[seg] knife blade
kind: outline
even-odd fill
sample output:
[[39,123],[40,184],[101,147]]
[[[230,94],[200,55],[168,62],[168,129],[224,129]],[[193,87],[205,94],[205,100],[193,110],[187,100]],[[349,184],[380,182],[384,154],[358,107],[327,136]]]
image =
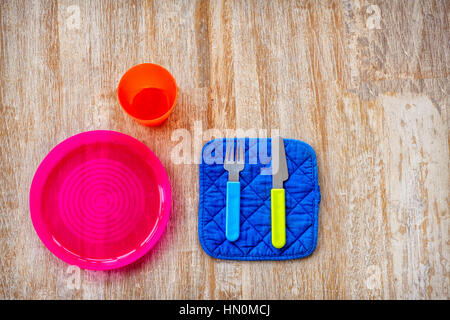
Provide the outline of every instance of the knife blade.
[[272,180],[273,188],[278,189],[283,189],[283,182],[289,178],[285,152],[284,141],[280,136],[277,136],[272,139],[271,151],[272,155]]
[[272,245],[276,248],[281,248],[285,245],[286,241],[285,218],[285,191],[282,184],[289,178],[285,151],[284,140],[279,136],[277,136],[272,139],[271,151],[272,157],[272,179],[271,202]]

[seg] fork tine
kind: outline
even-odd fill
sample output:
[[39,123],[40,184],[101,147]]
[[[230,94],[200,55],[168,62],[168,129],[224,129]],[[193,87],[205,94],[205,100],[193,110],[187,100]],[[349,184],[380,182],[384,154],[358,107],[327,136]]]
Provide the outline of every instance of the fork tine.
[[245,151],[244,147],[245,143],[245,140],[241,139],[239,139],[237,140],[236,161],[239,163],[244,163],[245,159]]
[[234,138],[232,141],[228,140],[226,140],[226,147],[225,162],[230,162],[234,161],[233,157],[234,151]]

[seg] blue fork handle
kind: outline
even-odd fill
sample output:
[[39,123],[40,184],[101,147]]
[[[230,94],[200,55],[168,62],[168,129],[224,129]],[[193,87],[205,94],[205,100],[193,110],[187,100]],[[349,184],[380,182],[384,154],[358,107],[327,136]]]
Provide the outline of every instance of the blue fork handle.
[[227,182],[226,205],[226,238],[230,241],[235,241],[239,238],[240,222],[240,182]]

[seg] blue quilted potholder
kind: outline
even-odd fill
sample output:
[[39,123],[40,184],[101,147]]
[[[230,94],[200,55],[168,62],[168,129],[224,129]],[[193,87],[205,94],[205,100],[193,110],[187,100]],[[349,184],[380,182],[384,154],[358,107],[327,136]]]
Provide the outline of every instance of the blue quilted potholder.
[[245,167],[240,173],[241,194],[240,203],[240,231],[238,240],[234,242],[227,240],[225,235],[226,215],[226,192],[228,177],[228,172],[224,170],[223,163],[226,144],[224,139],[217,139],[207,142],[202,149],[202,159],[199,172],[200,185],[199,214],[199,222],[198,226],[200,242],[206,253],[215,258],[234,260],[283,260],[301,258],[310,255],[315,249],[317,240],[319,203],[321,198],[318,180],[316,155],[311,146],[299,140],[284,139],[289,178],[284,182],[285,196],[286,228],[286,245],[280,249],[273,247],[271,239],[271,201],[272,175],[261,175],[261,168],[270,168],[271,139],[261,139],[245,138]]

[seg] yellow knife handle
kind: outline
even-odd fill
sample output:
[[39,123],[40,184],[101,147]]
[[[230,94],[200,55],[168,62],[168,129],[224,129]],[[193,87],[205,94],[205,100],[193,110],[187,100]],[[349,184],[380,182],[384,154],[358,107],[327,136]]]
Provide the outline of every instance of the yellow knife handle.
[[285,189],[271,189],[271,219],[272,243],[274,247],[280,249],[285,245],[286,241],[285,218]]

